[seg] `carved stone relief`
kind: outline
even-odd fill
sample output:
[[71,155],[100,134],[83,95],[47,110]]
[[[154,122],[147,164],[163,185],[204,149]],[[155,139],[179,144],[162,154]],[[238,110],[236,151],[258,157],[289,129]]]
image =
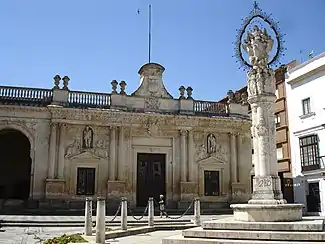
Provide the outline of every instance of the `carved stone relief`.
[[226,146],[228,141],[227,136],[223,134],[218,134],[218,140],[217,140],[215,135],[213,134],[209,134],[207,135],[203,132],[198,132],[194,133],[194,140],[196,151],[196,161],[200,161],[204,159],[212,156],[224,161],[227,162],[229,158],[229,151]]
[[149,109],[158,110],[160,106],[160,103],[159,98],[153,97],[146,97],[145,100],[145,108]]
[[88,126],[84,127],[78,126],[70,126],[67,131],[67,135],[68,145],[66,151],[65,157],[69,158],[75,156],[84,152],[89,151],[98,156],[103,158],[107,158],[109,154],[108,153],[109,142],[108,138],[109,132],[108,128],[102,127],[94,128],[94,129]]

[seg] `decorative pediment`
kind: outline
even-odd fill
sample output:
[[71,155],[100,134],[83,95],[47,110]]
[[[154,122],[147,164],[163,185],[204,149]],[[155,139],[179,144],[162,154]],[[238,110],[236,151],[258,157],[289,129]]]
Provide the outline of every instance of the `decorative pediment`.
[[[133,96],[146,97],[145,104],[146,102],[146,107],[159,109],[159,102],[158,98],[168,98],[172,99],[173,97],[169,94],[164,85],[162,75],[164,71],[164,67],[159,64],[153,63],[149,63],[144,65],[140,68],[139,72],[141,83],[139,87],[132,95]],[[146,98],[150,96],[150,99]]]
[[91,160],[95,159],[98,160],[102,159],[104,158],[100,157],[93,152],[91,151],[84,151],[80,153],[75,155],[68,156],[67,158],[72,159]]
[[198,161],[196,162],[201,165],[210,164],[223,164],[223,165],[227,163],[220,158],[215,155],[212,155]]

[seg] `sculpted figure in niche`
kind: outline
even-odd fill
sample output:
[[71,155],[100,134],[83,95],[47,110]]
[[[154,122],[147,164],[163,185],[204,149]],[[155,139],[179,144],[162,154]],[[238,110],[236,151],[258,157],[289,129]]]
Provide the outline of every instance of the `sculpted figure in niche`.
[[83,131],[83,147],[84,149],[88,149],[93,148],[93,131],[91,127],[88,126],[87,125]]
[[76,139],[73,143],[69,145],[66,151],[66,155],[64,156],[68,157],[76,155],[80,153],[81,146],[80,143],[80,138],[78,139]]
[[217,152],[216,151],[216,139],[214,135],[213,134],[209,134],[207,138],[207,151],[209,154]]

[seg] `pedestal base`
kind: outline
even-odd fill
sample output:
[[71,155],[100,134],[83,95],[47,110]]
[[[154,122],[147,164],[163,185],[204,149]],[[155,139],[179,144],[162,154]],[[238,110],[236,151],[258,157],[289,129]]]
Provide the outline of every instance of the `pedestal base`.
[[266,176],[262,177],[258,176],[260,177],[254,177],[253,180],[253,189],[254,189],[253,193],[252,198],[249,202],[249,203],[256,204],[283,204],[287,202],[284,198],[283,200],[283,195],[281,191],[281,182],[279,177],[277,176]]
[[121,199],[121,197],[125,196],[126,192],[126,186],[124,181],[108,181],[107,184],[107,198],[110,199],[116,199],[120,201]]
[[45,185],[46,197],[48,199],[55,198],[59,198],[63,196],[64,196],[64,190],[65,180],[63,179],[46,179]]
[[241,183],[235,182],[233,183],[232,184],[232,194],[231,203],[247,203],[247,202],[251,196],[251,194],[246,192],[246,185]]
[[180,182],[181,190],[181,201],[189,201],[189,202],[193,201],[194,198],[198,196],[197,185],[197,183],[195,182]]
[[253,222],[272,222],[293,221],[297,221],[302,220],[302,214],[303,204],[273,204],[275,205],[268,204],[264,205],[254,204],[233,204],[229,206],[234,210],[234,220],[238,221]]

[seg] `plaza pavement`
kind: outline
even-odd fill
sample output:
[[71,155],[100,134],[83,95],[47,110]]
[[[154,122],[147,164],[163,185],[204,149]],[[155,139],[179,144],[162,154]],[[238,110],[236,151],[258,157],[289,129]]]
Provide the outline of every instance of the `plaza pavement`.
[[[0,244],[34,244],[41,243],[46,239],[52,238],[56,236],[60,236],[64,234],[82,233],[84,229],[81,227],[2,227],[0,230]],[[106,244],[107,243],[117,243],[126,244],[137,243],[141,244],[142,243],[146,244],[155,243],[161,243],[161,240],[165,237],[179,234],[182,231],[178,230],[176,231],[159,231],[131,236],[119,238],[111,240],[107,240]],[[21,220],[30,221],[83,221],[85,217],[81,216],[29,216],[7,215],[0,215],[0,220],[5,218],[7,220],[17,221]],[[202,221],[207,220],[214,219],[218,219],[226,217],[225,215],[204,215],[200,217]],[[183,219],[190,219],[194,216],[189,215],[182,218]],[[130,215],[128,220],[134,220]],[[113,217],[107,216],[108,221]],[[157,215],[155,219],[160,219]],[[170,219],[166,219],[170,221]]]

